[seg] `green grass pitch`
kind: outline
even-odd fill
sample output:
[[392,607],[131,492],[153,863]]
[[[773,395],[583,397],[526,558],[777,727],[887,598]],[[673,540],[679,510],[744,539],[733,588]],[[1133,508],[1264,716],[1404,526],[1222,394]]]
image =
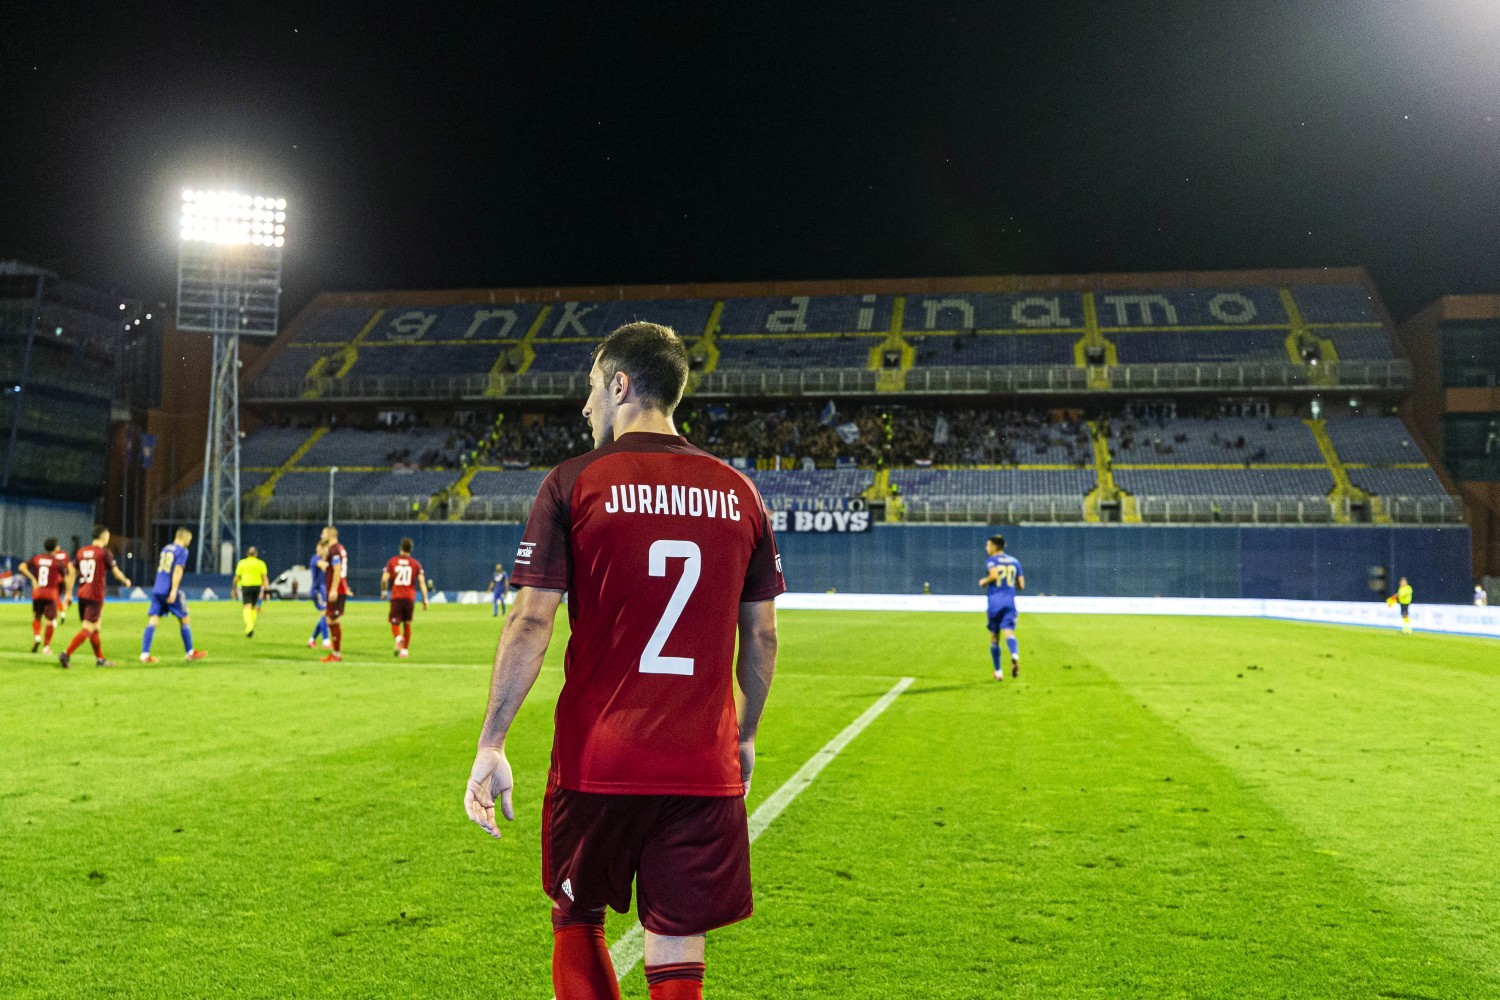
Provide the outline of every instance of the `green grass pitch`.
[[[1303,997],[1500,997],[1500,645],[1484,640],[1250,620],[1026,616],[1021,627],[1025,670],[1019,682],[992,682],[981,615],[782,612],[782,664],[761,738],[752,808],[904,674],[917,681],[833,762],[755,845],[756,917],[710,936],[707,991],[715,997]],[[240,636],[238,606],[196,604],[193,618],[207,662],[184,665],[175,627],[159,630],[155,668],[135,663],[144,606],[112,603],[105,611],[106,650],[121,666],[97,671],[86,649],[67,673],[28,649],[27,607],[0,606],[0,776],[0,995],[54,997],[181,996],[550,997],[548,907],[539,887],[538,818],[565,624],[512,737],[519,816],[497,844],[465,820],[461,804],[498,627],[487,607],[442,606],[418,615],[412,660],[393,659],[379,605],[352,605],[344,664],[321,665],[303,644],[312,619],[306,605],[269,604],[255,640]],[[626,996],[646,995],[639,969],[625,981]],[[611,941],[628,929],[630,917],[610,917]]]

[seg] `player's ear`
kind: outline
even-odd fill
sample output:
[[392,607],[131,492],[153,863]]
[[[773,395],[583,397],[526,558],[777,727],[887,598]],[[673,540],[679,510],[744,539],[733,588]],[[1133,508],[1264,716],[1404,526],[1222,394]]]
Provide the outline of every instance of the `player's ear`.
[[630,394],[632,388],[630,378],[624,371],[616,371],[610,382],[611,397],[617,406],[626,401]]

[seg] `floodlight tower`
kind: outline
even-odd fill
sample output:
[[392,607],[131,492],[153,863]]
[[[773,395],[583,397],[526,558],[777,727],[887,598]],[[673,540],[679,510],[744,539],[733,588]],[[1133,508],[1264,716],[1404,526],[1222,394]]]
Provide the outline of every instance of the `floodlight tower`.
[[231,541],[236,557],[240,551],[239,340],[243,336],[273,337],[277,331],[287,204],[284,198],[246,195],[237,192],[188,189],[182,192],[176,320],[178,329],[210,334],[213,346],[211,380],[198,537],[197,572],[213,571],[222,542]]

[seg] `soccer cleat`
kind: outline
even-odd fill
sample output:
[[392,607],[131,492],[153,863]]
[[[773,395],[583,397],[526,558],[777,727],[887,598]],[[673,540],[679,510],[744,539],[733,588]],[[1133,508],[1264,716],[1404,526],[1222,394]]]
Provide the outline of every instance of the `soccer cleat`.
[[331,640],[325,638],[321,644],[322,648],[327,649],[331,649]]
[[95,664],[96,667],[104,668],[113,667],[115,666],[114,662],[102,657],[97,657]]
[[59,662],[59,666],[64,669],[70,668],[70,653],[64,652],[58,655]]
[[144,664],[155,664],[160,661],[149,653],[142,653],[140,656],[140,662]]
[[196,649],[186,653],[185,660],[192,661],[207,659],[207,654],[201,650]]
[[340,652],[331,652],[319,659],[319,662],[329,663],[332,662],[341,662],[342,657]]
[[33,645],[31,651],[34,654],[38,652],[41,647],[42,641],[40,636],[34,636]]
[[43,647],[42,651],[44,655],[52,655],[52,651],[49,645]]
[[1018,656],[1011,656],[1011,677],[1016,678],[1019,674],[1020,665]]
[[1002,681],[1006,678],[1003,669],[993,671],[994,680],[998,681]]
[[254,630],[252,629],[246,633],[246,638],[253,638],[254,634]]
[[406,648],[402,648],[397,651],[397,656],[401,658],[407,658],[409,654]]

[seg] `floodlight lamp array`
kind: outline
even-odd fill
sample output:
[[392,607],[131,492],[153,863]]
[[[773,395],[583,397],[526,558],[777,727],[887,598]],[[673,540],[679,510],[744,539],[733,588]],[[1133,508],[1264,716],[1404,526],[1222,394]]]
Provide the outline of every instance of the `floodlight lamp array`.
[[235,192],[186,189],[182,192],[181,240],[226,244],[245,244],[270,247],[281,247],[285,245],[286,199],[246,195]]

